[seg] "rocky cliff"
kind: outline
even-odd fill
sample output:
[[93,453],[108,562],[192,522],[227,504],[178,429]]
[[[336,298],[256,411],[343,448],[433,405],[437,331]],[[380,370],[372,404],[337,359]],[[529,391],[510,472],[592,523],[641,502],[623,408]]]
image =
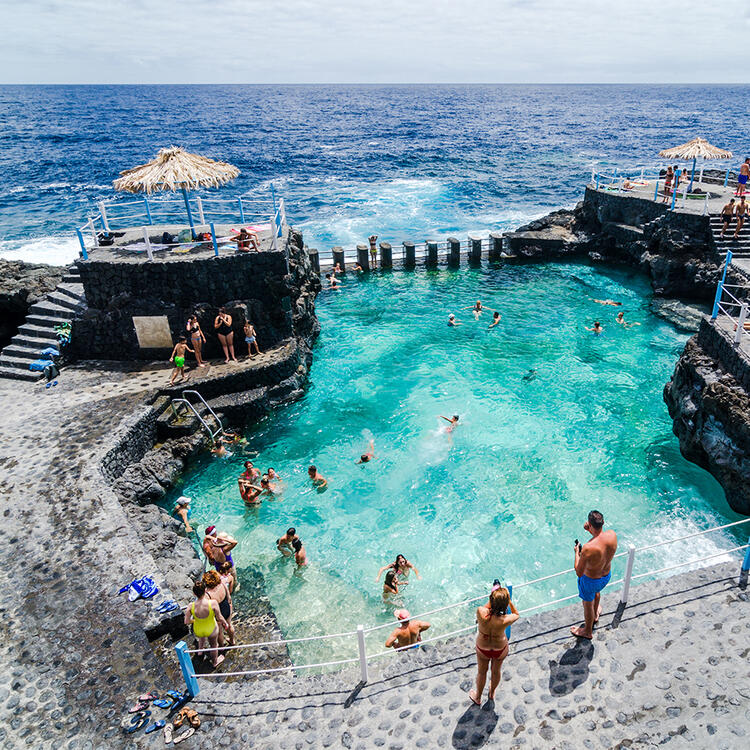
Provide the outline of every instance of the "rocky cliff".
[[56,288],[65,274],[66,268],[53,266],[0,259],[0,349],[6,346],[23,323],[30,307]]

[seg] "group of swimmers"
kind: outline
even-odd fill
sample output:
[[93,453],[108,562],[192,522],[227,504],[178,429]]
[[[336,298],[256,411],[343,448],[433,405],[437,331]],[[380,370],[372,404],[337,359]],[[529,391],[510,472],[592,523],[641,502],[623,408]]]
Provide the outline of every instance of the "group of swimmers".
[[[616,323],[624,328],[628,328],[641,325],[639,323],[626,321],[624,317],[624,312],[620,311],[616,317]],[[585,330],[592,332],[595,335],[600,335],[605,330],[598,320],[594,322],[592,327],[585,326]],[[618,307],[623,304],[609,299],[603,300],[592,298],[590,299],[599,304]]]
[[[492,329],[500,323],[501,319],[501,315],[499,311],[491,308],[485,308],[480,300],[477,300],[473,306],[464,308],[463,309],[472,311],[475,321],[479,321],[480,317],[485,309],[493,312],[493,317],[488,329]],[[451,312],[448,319],[448,327],[456,327],[462,325],[462,323],[456,319],[455,315]]]

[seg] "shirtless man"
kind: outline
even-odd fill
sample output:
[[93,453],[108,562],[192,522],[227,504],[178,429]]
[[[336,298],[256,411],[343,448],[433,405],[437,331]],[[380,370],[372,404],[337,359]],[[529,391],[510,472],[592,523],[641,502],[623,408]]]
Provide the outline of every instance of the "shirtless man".
[[395,649],[409,647],[416,648],[421,640],[421,633],[430,628],[430,623],[418,620],[410,621],[410,613],[404,609],[394,611],[394,616],[400,621],[399,625],[390,635],[384,644],[386,648],[392,647]]
[[595,321],[593,327],[585,327],[586,330],[592,332],[596,335],[600,335],[603,331],[603,327],[601,325],[599,321]]
[[240,495],[244,502],[249,505],[258,505],[262,502],[258,498],[263,491],[263,487],[254,484],[252,480],[245,479],[242,475],[238,480],[238,484]]
[[733,239],[737,239],[746,219],[748,212],[748,205],[743,194],[739,202],[736,207],[735,211],[737,219],[737,223],[735,231],[733,235]]
[[722,230],[720,234],[720,238],[722,240],[733,219],[735,208],[735,199],[731,198],[728,203],[724,205],[721,211]]
[[445,420],[450,424],[445,428],[445,433],[450,433],[456,428],[459,421],[459,415],[454,415],[450,418],[442,415],[438,415]]
[[477,608],[476,616],[478,631],[476,639],[477,671],[475,688],[469,692],[469,696],[476,705],[480,705],[486,680],[487,668],[491,668],[489,699],[494,700],[496,689],[500,681],[502,665],[508,654],[509,645],[505,629],[518,620],[520,614],[511,600],[509,591],[496,582],[487,603]]
[[492,323],[488,326],[488,330],[496,326],[500,323],[501,319],[501,315],[498,311],[494,311],[493,316]]
[[308,469],[308,474],[313,484],[319,491],[325,489],[328,485],[327,481],[318,471],[315,465],[311,465]]
[[293,555],[293,550],[292,546],[294,541],[298,538],[294,526],[287,529],[286,533],[276,540],[277,549],[286,557]]
[[616,306],[620,306],[623,304],[622,303],[607,299],[608,300],[601,300],[593,298],[590,298],[595,302],[603,305]]
[[617,536],[613,530],[603,531],[604,517],[598,510],[592,510],[588,515],[588,519],[583,528],[591,534],[592,539],[582,546],[576,541],[574,549],[574,566],[578,581],[578,589],[583,605],[585,624],[581,627],[571,627],[571,633],[575,636],[591,640],[593,636],[593,628],[601,615],[600,594],[611,578],[610,566],[617,549]]
[[361,464],[366,463],[374,458],[374,440],[370,440],[369,445],[369,450],[361,455],[359,460],[354,463]]
[[748,157],[741,166],[738,178],[737,196],[741,196],[745,194],[749,176],[750,178],[750,157]]

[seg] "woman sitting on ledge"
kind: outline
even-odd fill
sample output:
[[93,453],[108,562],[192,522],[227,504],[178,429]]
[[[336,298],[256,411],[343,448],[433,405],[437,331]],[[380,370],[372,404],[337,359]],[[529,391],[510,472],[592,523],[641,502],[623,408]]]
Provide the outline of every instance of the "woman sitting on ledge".
[[239,252],[249,252],[251,248],[258,252],[259,252],[259,244],[257,234],[248,232],[245,228],[241,228],[240,232],[234,237],[234,240],[237,244],[237,248]]

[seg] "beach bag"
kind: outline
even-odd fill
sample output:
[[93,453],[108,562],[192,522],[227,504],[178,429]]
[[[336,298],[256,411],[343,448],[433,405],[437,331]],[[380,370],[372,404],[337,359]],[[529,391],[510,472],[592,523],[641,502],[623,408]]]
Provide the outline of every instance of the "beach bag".
[[178,236],[179,243],[186,243],[192,241],[192,233],[190,229],[185,229],[181,231]]
[[177,237],[165,231],[162,235],[161,244],[168,245],[173,243],[176,241]]
[[54,363],[49,362],[43,371],[45,377],[48,383],[59,376],[59,370]]
[[98,244],[101,246],[109,246],[114,244],[114,236],[110,233],[104,232],[98,234]]

